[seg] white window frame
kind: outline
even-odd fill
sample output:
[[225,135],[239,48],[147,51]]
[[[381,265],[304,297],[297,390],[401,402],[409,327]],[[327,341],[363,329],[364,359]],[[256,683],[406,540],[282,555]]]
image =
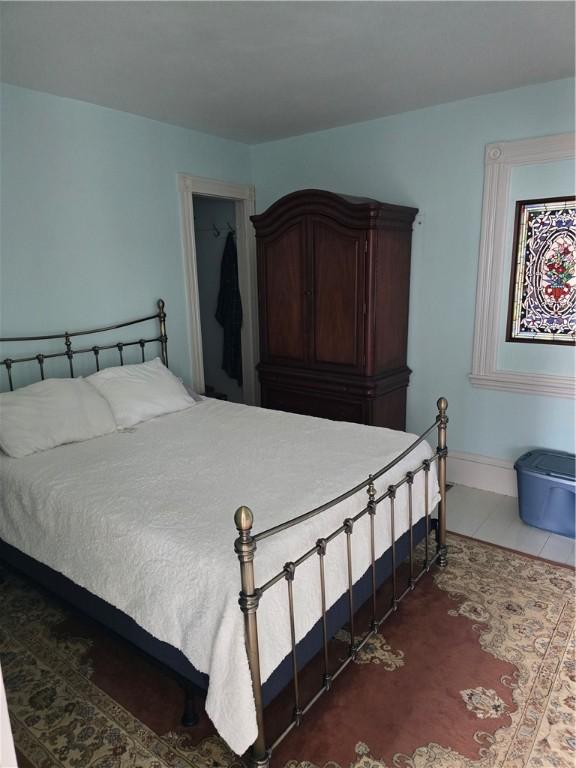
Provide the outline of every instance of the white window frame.
[[259,355],[255,234],[250,220],[255,211],[255,186],[235,184],[178,173],[178,185],[180,198],[182,243],[185,271],[188,324],[188,337],[192,369],[191,373],[192,385],[195,391],[203,393],[205,388],[197,267],[197,258],[194,231],[193,194],[230,199],[235,203],[236,240],[238,257],[239,288],[242,297],[243,321],[241,334],[243,377],[243,399],[246,404],[257,405],[259,401],[259,391],[256,369]]
[[478,274],[472,369],[468,379],[475,386],[516,392],[575,398],[575,380],[573,376],[565,376],[505,370],[498,369],[498,349],[501,332],[500,316],[502,283],[511,255],[506,252],[506,240],[508,216],[508,201],[512,171],[515,166],[528,165],[575,159],[575,133],[566,133],[545,137],[487,144],[485,154],[485,172]]

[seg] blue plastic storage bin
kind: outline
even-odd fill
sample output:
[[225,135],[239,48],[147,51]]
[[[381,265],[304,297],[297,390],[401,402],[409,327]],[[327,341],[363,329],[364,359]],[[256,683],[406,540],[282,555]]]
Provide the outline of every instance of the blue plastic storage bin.
[[576,456],[567,452],[539,449],[525,453],[514,464],[517,474],[520,518],[527,524],[569,537],[576,538]]

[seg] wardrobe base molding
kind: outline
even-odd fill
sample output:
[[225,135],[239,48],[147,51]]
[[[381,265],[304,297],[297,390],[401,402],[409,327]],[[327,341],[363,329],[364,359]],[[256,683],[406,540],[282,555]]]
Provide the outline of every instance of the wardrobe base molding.
[[290,369],[261,364],[259,368],[262,407],[331,419],[404,430],[406,417],[406,391],[409,383],[410,369],[406,367],[392,371],[378,377],[349,376],[328,372],[324,374],[303,369]]

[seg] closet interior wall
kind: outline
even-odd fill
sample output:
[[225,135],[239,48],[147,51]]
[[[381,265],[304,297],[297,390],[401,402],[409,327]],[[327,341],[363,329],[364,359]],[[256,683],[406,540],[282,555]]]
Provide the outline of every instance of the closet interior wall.
[[194,223],[202,336],[204,372],[206,387],[211,387],[218,393],[226,395],[227,399],[234,402],[244,402],[242,387],[222,369],[223,329],[215,318],[220,282],[220,270],[223,251],[230,226],[235,229],[235,203],[231,200],[193,195]]

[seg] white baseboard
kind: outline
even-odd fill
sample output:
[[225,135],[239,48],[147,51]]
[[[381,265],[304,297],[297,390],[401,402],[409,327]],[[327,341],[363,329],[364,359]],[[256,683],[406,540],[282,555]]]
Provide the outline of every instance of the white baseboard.
[[447,478],[448,482],[511,496],[517,496],[516,474],[512,462],[480,455],[461,452],[449,452],[447,463]]

